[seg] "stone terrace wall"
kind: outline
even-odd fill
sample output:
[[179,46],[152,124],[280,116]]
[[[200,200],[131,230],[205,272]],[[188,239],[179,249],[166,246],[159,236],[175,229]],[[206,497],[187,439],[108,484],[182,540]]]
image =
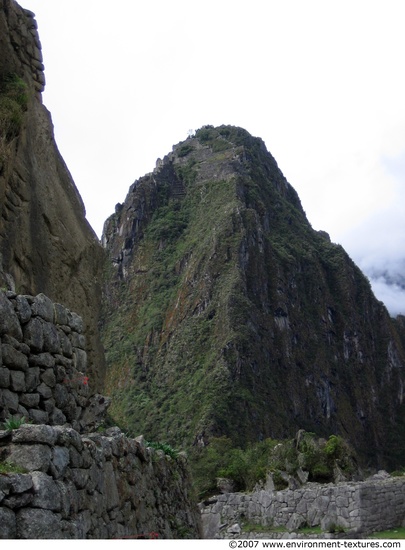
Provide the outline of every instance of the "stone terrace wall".
[[81,432],[96,428],[100,423],[110,401],[106,398],[91,391],[92,381],[85,376],[87,368],[86,340],[81,317],[60,304],[54,303],[42,293],[35,297],[0,291],[0,422],[12,416],[23,416],[37,424],[62,425],[66,423]]
[[[86,375],[87,364],[86,341],[82,319],[62,305],[53,302],[43,294],[30,296],[0,291],[0,422],[9,427],[8,419],[24,416],[32,422],[24,424],[17,429],[0,431],[0,533],[0,538],[36,539],[57,538],[119,538],[123,537],[200,538],[200,516],[198,508],[191,497],[191,486],[185,459],[181,456],[174,460],[157,451],[146,448],[142,436],[130,440],[117,428],[110,428],[103,433],[86,433],[101,426],[110,400],[92,391],[92,381]],[[16,473],[17,467],[26,473]]]
[[248,494],[236,493],[223,494],[213,498],[200,505],[202,516],[204,534],[205,538],[228,538],[227,527],[245,521],[265,526],[285,526],[288,530],[293,531],[305,525],[311,527],[320,526],[327,531],[331,524],[348,529],[353,533],[369,533],[402,525],[405,520],[405,477],[378,479],[378,475],[363,482],[353,482],[323,485],[311,483],[297,490],[269,491],[263,490]]
[[0,538],[36,539],[165,538],[200,538],[200,517],[197,505],[193,504],[185,459],[181,456],[175,460],[165,457],[162,452],[146,448],[142,437],[130,440],[116,428],[110,428],[104,435],[96,434],[81,435],[70,427],[38,425],[22,425],[19,429],[8,432],[0,432],[0,459],[16,464],[27,469],[29,473],[0,475]]

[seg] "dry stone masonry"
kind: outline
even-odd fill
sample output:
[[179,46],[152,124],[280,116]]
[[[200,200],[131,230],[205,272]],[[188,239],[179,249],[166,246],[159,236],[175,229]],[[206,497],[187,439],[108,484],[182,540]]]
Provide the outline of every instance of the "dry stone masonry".
[[9,291],[5,293],[0,290],[0,332],[1,342],[0,365],[0,422],[15,416],[24,417],[37,424],[63,425],[67,423],[79,432],[88,431],[99,426],[109,402],[107,398],[91,391],[92,381],[86,376],[87,366],[86,338],[83,332],[83,322],[80,316],[61,305],[53,302],[42,293],[37,296],[19,295]]
[[21,8],[17,3],[11,0],[1,0],[0,5],[6,18],[9,31],[10,41],[24,72],[30,74],[36,91],[40,93],[44,90],[45,84],[44,68],[42,55],[41,44],[38,33],[38,27],[34,13],[29,10]]
[[110,400],[92,391],[92,380],[86,376],[87,367],[86,338],[81,317],[60,304],[54,303],[45,295],[30,296],[0,291],[0,422],[10,427],[9,421],[24,418],[31,423],[23,423],[19,428],[0,430],[0,462],[5,472],[0,474],[0,538],[36,539],[59,538],[120,538],[125,537],[200,538],[200,513],[191,496],[191,487],[185,458],[181,456],[175,459],[166,456],[163,452],[147,448],[142,436],[129,440],[116,426],[101,433],[94,431],[101,427]]
[[103,434],[95,433],[82,436],[70,427],[26,424],[11,432],[0,432],[0,452],[3,458],[26,469],[27,473],[0,475],[0,538],[37,539],[176,538],[200,538],[198,508],[193,504],[185,459],[180,456],[174,460],[164,456],[162,452],[147,448],[142,436],[136,439],[129,439],[117,428],[111,428]]
[[[278,491],[260,490],[249,494],[235,493],[222,494],[208,500],[200,505],[205,538],[230,538],[236,534],[241,535],[241,526],[245,522],[267,527],[285,527],[287,531],[293,532],[302,527],[319,527],[326,532],[332,527],[346,530],[350,536],[357,537],[374,532],[400,526],[405,522],[405,476],[393,477],[379,473],[364,482],[344,482],[336,484],[325,484],[309,483],[299,489]],[[240,526],[237,531],[235,525]]]

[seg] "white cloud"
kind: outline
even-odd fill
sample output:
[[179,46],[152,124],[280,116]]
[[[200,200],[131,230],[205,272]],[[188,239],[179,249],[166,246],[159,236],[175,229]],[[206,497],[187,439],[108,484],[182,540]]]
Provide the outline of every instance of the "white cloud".
[[335,4],[321,0],[252,0],[248,4],[239,0],[192,2],[181,0],[151,0],[147,2],[94,0],[27,0],[24,6],[36,12],[43,49],[47,82],[44,101],[52,113],[59,146],[85,202],[89,219],[98,234],[116,202],[123,201],[130,183],[154,168],[156,159],[168,153],[174,143],[186,138],[188,129],[208,124],[233,124],[263,138],[288,180],[297,189],[312,226],[329,232],[333,240],[343,243],[355,260],[379,258],[390,248],[390,257],[401,256],[404,210],[398,203],[404,181],[405,163],[392,167],[386,159],[399,158],[405,151],[405,81],[402,68],[405,37],[403,30],[403,1],[389,0],[383,3],[345,0]]

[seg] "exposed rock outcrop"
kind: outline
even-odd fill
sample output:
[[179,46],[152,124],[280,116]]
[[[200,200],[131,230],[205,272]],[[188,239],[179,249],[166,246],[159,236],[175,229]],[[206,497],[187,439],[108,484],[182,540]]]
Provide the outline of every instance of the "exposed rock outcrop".
[[125,201],[105,223],[103,242],[109,255],[105,293],[104,336],[108,365],[108,391],[116,398],[114,413],[132,429],[184,445],[205,444],[210,435],[228,435],[238,446],[267,437],[278,438],[291,437],[300,427],[321,435],[340,434],[356,448],[363,462],[381,466],[402,462],[404,451],[404,416],[405,352],[399,334],[385,307],[374,297],[368,281],[342,248],[310,227],[295,190],[288,183],[262,141],[239,128],[224,126],[218,128],[204,127],[157,163],[155,171],[132,184]]
[[22,294],[45,294],[53,300],[64,304],[81,315],[86,325],[89,345],[90,367],[97,387],[101,390],[104,374],[104,358],[98,334],[97,325],[100,303],[100,287],[99,280],[103,253],[96,236],[85,218],[85,211],[83,203],[67,168],[56,146],[50,114],[42,104],[41,93],[45,84],[40,43],[34,16],[31,12],[22,8],[13,0],[0,0],[0,84],[13,77],[24,90],[23,106],[18,128],[14,126],[12,135],[0,136],[7,141],[5,153],[0,157],[0,267],[2,284],[5,288],[16,289]]

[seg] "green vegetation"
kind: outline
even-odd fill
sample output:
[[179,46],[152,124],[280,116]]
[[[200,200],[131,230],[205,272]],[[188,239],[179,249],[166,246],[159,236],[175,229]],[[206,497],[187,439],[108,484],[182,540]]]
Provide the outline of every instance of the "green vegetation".
[[0,462],[0,474],[21,474],[26,473],[29,471],[11,462],[5,461],[4,462]]
[[30,422],[26,420],[25,416],[19,417],[14,417],[12,416],[10,417],[4,421],[4,428],[7,430],[11,430],[18,429],[21,425],[26,423],[30,423]]
[[182,157],[186,156],[193,151],[193,147],[191,145],[187,144],[186,144],[182,146],[181,146],[177,152],[178,157]]
[[[107,360],[107,391],[113,400],[110,412],[119,426],[132,435],[146,434],[148,438],[191,451],[200,493],[211,490],[219,473],[230,476],[239,487],[250,487],[263,478],[269,465],[264,458],[251,460],[247,453],[265,455],[273,440],[293,435],[300,427],[326,435],[330,426],[344,425],[367,461],[375,443],[389,433],[388,415],[377,413],[373,441],[356,411],[369,410],[367,394],[373,388],[386,388],[386,395],[395,390],[394,375],[390,388],[381,380],[386,366],[388,329],[370,290],[369,283],[340,246],[334,245],[310,227],[295,190],[289,186],[262,141],[239,128],[206,126],[174,150],[174,159],[151,177],[142,178],[129,196],[125,211],[136,213],[132,230],[121,236],[119,228],[130,227],[117,211],[109,245],[113,258],[125,251],[121,266],[106,266],[108,297],[105,305],[102,331]],[[305,439],[298,458],[295,447],[283,444],[273,455],[273,478],[278,487],[286,486],[286,476],[298,465],[309,472],[310,480],[330,480],[335,462],[344,473],[350,474],[350,466],[339,455],[341,443],[337,437],[320,448]],[[403,457],[404,438],[393,432],[387,451]],[[227,450],[221,458],[216,457],[216,436],[228,437]],[[249,442],[261,441],[262,448],[249,451]],[[391,407],[387,397],[378,407]],[[199,444],[211,442],[200,450]],[[196,139],[205,147],[196,146]]]
[[405,527],[397,527],[399,528],[395,528],[387,530],[374,533],[367,538],[376,539],[374,538],[381,539],[405,539]]
[[171,446],[167,444],[158,442],[145,442],[146,446],[152,448],[156,450],[160,450],[164,452],[164,454],[172,458],[173,459],[177,459],[179,455],[179,452]]
[[241,529],[242,527],[242,532],[247,533],[283,533],[287,531],[286,527],[282,526],[276,526],[264,525],[245,521],[247,522],[242,522]]
[[10,153],[10,143],[19,133],[23,118],[23,114],[27,107],[28,99],[27,86],[24,81],[14,74],[7,74],[0,77],[0,173]]
[[304,432],[299,439],[279,441],[268,439],[258,443],[249,445],[244,449],[235,447],[230,439],[226,437],[212,438],[209,444],[204,449],[193,450],[190,456],[197,491],[202,498],[217,491],[217,478],[228,478],[234,482],[236,490],[251,491],[259,483],[265,481],[267,473],[271,473],[276,489],[282,490],[288,486],[288,476],[295,476],[300,468],[309,474],[308,481],[325,482],[333,481],[334,469],[337,465],[348,477],[355,472],[355,459],[352,451],[344,440],[340,436],[331,435],[327,441],[318,438],[313,434]]

